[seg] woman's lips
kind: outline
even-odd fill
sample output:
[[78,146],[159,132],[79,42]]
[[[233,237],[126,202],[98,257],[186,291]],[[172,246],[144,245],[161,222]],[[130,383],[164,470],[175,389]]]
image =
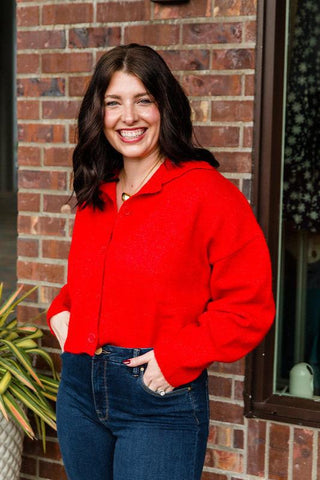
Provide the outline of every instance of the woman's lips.
[[122,141],[129,143],[137,141],[141,139],[145,133],[147,129],[145,128],[139,128],[135,129],[129,129],[131,130],[124,129],[118,130],[119,136],[120,136]]

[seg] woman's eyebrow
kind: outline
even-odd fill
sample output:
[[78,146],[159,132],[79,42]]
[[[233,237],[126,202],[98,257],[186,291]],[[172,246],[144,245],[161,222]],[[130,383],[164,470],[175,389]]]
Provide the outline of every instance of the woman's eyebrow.
[[[120,95],[110,94],[106,95],[105,94],[105,98],[107,98],[120,99],[121,97]],[[143,93],[139,93],[135,95],[134,94],[134,98],[136,98],[148,95],[149,96],[151,95],[147,92],[141,92]]]

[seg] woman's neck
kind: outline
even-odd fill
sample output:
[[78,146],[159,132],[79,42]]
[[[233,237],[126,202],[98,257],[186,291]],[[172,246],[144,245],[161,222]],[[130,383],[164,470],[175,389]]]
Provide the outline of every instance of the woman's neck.
[[142,160],[132,159],[124,159],[124,163],[122,171],[120,172],[120,176],[127,189],[128,188],[134,189],[144,176],[148,174],[148,171],[153,174],[163,161],[164,160],[160,157],[153,157],[146,159]]

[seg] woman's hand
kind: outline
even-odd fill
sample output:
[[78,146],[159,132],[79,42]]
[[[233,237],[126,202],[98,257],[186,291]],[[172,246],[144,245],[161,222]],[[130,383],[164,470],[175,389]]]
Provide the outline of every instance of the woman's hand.
[[60,345],[62,351],[64,350],[64,346],[68,333],[69,322],[70,316],[70,312],[68,311],[63,311],[51,317],[50,322],[51,327],[55,334],[57,338]]
[[173,388],[166,380],[161,371],[154,354],[153,349],[145,354],[123,361],[127,366],[131,368],[147,364],[143,378],[145,385],[150,389],[158,393],[162,392],[166,393],[171,392]]

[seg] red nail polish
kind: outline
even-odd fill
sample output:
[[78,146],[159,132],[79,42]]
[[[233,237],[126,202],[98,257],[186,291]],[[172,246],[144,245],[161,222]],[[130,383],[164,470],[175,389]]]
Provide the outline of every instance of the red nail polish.
[[122,363],[126,365],[130,364],[131,362],[131,360],[129,359],[125,360],[123,360]]

